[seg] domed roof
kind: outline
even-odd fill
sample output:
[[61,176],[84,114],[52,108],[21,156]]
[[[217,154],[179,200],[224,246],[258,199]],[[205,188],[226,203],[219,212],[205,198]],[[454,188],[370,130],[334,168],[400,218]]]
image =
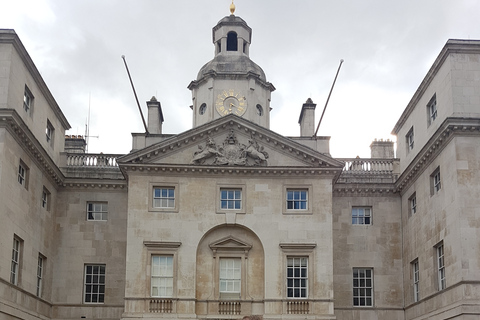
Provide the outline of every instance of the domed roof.
[[251,73],[258,75],[260,79],[266,82],[266,77],[264,72],[261,67],[251,60],[248,56],[244,55],[232,55],[218,54],[215,58],[203,66],[200,70],[197,76],[197,80],[201,79],[207,74],[213,71],[218,74],[239,75],[245,75]]
[[220,20],[217,24],[218,25],[226,23],[239,23],[247,25],[245,21],[241,18],[232,14],[233,15],[226,16]]

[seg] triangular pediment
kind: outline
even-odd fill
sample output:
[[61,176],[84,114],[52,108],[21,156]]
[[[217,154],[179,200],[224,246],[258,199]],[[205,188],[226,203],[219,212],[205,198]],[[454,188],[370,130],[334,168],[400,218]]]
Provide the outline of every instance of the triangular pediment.
[[230,236],[223,238],[209,245],[209,246],[214,252],[225,251],[242,251],[247,252],[253,247],[249,244],[231,236]]
[[140,150],[135,151],[117,160],[120,166],[133,165],[173,165],[233,167],[271,167],[280,168],[284,167],[303,168],[325,168],[336,169],[341,168],[343,164],[327,155],[318,152],[297,142],[235,115],[229,115],[184,132]]

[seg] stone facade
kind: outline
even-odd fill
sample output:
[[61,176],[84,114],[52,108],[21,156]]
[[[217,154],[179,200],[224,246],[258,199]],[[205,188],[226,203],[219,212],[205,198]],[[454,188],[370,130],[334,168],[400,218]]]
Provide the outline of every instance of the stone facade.
[[243,19],[230,15],[213,27],[214,59],[201,68],[196,79],[189,86],[193,100],[193,129],[175,135],[162,133],[163,114],[160,103],[153,97],[148,103],[148,133],[133,133],[133,149],[128,155],[86,154],[84,138],[64,135],[70,126],[13,30],[0,30],[0,205],[0,319],[239,319],[247,315],[254,319],[476,319],[480,314],[479,188],[480,168],[480,41],[449,40],[392,131],[398,138],[396,159],[392,141],[373,141],[371,159],[334,159],[329,154],[329,137],[314,137],[315,104],[309,99],[299,110],[300,137],[285,137],[270,130],[270,93],[275,89],[261,68],[250,60],[251,30]]

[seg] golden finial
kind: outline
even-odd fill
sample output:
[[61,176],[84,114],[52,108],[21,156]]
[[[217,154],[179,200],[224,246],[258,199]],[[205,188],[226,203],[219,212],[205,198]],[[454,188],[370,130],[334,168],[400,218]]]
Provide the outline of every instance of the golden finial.
[[234,0],[232,0],[232,4],[230,6],[230,11],[232,15],[234,14],[235,10]]

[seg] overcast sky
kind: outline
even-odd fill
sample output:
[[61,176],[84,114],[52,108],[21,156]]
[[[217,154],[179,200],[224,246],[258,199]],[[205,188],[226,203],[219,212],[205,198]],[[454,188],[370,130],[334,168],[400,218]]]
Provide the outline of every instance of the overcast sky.
[[[331,137],[330,148],[333,157],[369,157],[372,139],[395,139],[390,133],[404,109],[448,39],[480,39],[480,0],[294,0],[235,0],[236,15],[242,17],[253,30],[250,58],[261,66],[276,89],[272,94],[271,129],[283,135],[299,136],[298,119],[302,104],[310,97],[317,105],[316,116],[318,122],[340,61],[345,59],[318,134]],[[145,132],[121,56],[126,57],[142,108],[146,114],[146,103],[154,94],[161,103],[165,120],[163,133],[180,133],[192,127],[191,93],[187,88],[202,66],[213,58],[212,27],[229,12],[230,0],[2,0],[0,15],[0,28],[15,29],[72,127],[66,134],[84,134],[90,104],[90,135],[99,138],[90,138],[89,153],[128,153],[131,149],[131,132]]]

